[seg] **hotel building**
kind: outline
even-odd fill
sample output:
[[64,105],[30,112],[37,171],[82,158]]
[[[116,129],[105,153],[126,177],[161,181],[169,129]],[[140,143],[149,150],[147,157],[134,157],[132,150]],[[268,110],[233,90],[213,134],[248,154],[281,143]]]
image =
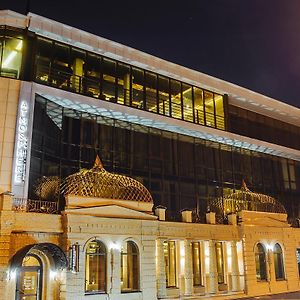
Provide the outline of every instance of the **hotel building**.
[[233,84],[158,58],[134,49],[31,13],[26,16],[6,10],[0,13],[0,299],[48,300],[62,299],[149,300],[193,296],[223,299],[300,290],[300,232],[299,225],[300,187],[300,109]]

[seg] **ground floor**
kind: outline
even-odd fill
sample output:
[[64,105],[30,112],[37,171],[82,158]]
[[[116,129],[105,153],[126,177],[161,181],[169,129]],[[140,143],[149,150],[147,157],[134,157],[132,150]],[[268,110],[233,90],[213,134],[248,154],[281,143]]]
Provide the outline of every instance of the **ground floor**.
[[155,215],[107,203],[102,207],[67,209],[60,215],[55,215],[6,210],[1,212],[1,233],[0,242],[1,256],[0,275],[1,300],[32,300],[85,299],[114,300],[199,299],[203,298],[230,299],[241,297],[263,295],[300,290],[299,272],[300,258],[300,230],[289,226],[286,221],[286,215],[257,212],[241,211],[238,216],[232,214],[228,219],[228,224],[215,224],[214,213],[207,213],[207,224],[191,223],[190,211],[182,212],[182,222],[169,222],[164,220],[163,210],[157,210]]

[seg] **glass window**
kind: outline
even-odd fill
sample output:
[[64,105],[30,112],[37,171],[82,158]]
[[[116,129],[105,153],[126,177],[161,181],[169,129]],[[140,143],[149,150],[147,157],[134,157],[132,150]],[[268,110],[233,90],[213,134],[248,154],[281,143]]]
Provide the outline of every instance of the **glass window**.
[[140,108],[144,108],[144,71],[140,69],[136,68],[132,68],[132,104],[130,104],[134,107]]
[[189,85],[183,83],[182,86],[183,107],[183,116],[184,120],[192,122],[194,121],[193,118],[193,108],[192,91],[192,87]]
[[181,84],[179,81],[173,80],[171,78],[170,84],[171,82],[171,109],[172,117],[180,119],[182,119],[182,115],[181,98]]
[[72,90],[71,83],[71,77],[73,72],[69,65],[70,51],[69,47],[63,44],[55,43],[54,48],[53,59],[53,63],[51,71],[51,83],[55,86],[65,89]]
[[264,246],[260,243],[259,242],[256,246],[255,250],[255,254],[256,272],[256,276],[257,280],[267,280],[266,263],[266,254]]
[[219,129],[225,129],[224,118],[224,111],[223,100],[223,96],[218,94],[214,94],[215,107],[216,117],[216,127]]
[[116,102],[116,62],[112,60],[104,58],[103,61],[103,69],[102,88],[103,98],[105,98],[105,100],[110,100],[108,101]]
[[198,242],[192,242],[192,256],[193,274],[193,284],[194,286],[198,286],[202,285],[201,266],[201,260],[200,243]]
[[199,88],[195,87],[193,87],[194,97],[194,107],[195,123],[203,125],[205,124],[204,117],[204,111],[203,94],[203,90]]
[[138,291],[139,289],[139,256],[138,249],[137,245],[133,242],[131,241],[127,241],[127,242],[123,244],[121,251],[121,292],[127,292]]
[[205,117],[206,125],[211,127],[215,127],[214,110],[214,102],[213,93],[206,91],[204,91],[205,110]]
[[224,283],[224,266],[223,251],[222,242],[216,242],[216,253],[217,267],[218,279],[218,283],[220,284]]
[[70,62],[73,75],[72,76],[71,82],[73,90],[79,93],[83,93],[82,86],[82,79],[84,75],[84,66],[86,59],[86,52],[75,48],[71,48],[71,56],[70,58],[71,62]]
[[1,76],[9,77],[11,78],[18,79],[20,75],[22,58],[23,40],[18,38],[11,37],[7,37],[2,41],[1,46],[2,59],[1,70]]
[[101,241],[93,240],[88,244],[86,252],[85,280],[85,291],[89,293],[97,292],[106,293],[106,250],[105,246]]
[[117,68],[117,69],[118,89],[117,87],[118,95],[118,103],[129,105],[130,105],[130,90],[131,82],[130,67],[127,65],[120,63],[118,63]]
[[274,254],[274,260],[275,272],[276,280],[281,280],[285,279],[284,273],[284,269],[283,256],[282,249],[281,247],[277,242],[274,247],[273,256]]
[[157,101],[157,75],[153,73],[147,72],[145,74],[145,78],[146,98],[146,110],[157,113],[158,112]]
[[159,114],[170,116],[170,106],[169,95],[170,97],[169,90],[169,79],[165,77],[159,76],[158,79],[158,87],[159,107]]
[[85,70],[83,85],[85,95],[86,93],[89,97],[90,96],[98,98],[101,98],[100,90],[101,66],[101,57],[97,55],[88,53],[87,56],[86,62],[84,65],[84,72]]
[[168,241],[164,242],[164,255],[165,261],[166,279],[166,286],[169,287],[176,287],[176,245],[175,241]]
[[48,82],[50,78],[50,72],[52,52],[51,53],[52,47],[52,41],[46,40],[48,39],[39,38],[37,39],[36,60],[36,72],[35,76],[36,80],[43,82],[48,83]]

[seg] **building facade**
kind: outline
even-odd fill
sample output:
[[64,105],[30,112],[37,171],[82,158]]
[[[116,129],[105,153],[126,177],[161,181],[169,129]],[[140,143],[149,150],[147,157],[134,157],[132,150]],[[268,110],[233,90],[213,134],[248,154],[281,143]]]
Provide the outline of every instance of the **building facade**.
[[9,11],[0,11],[0,18],[0,226],[0,299],[150,299],[197,295],[217,295],[224,298],[299,290],[300,232],[298,228],[300,185],[300,109],[210,76],[171,63],[136,50],[31,13],[26,16]]

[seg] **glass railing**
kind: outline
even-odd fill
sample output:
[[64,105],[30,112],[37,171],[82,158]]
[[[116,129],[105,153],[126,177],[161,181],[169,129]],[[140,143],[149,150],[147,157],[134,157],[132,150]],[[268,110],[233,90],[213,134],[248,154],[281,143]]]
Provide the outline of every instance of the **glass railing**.
[[61,70],[42,64],[37,64],[35,78],[36,82],[73,92],[99,99],[117,103],[159,114],[182,120],[223,130],[225,129],[224,116],[216,116],[212,113],[207,112],[204,114],[203,110],[194,109],[188,106],[184,107],[177,101],[172,99],[164,101],[159,100],[158,107],[157,106],[156,98],[151,97],[151,103],[144,105],[144,100],[138,101],[133,101],[132,96],[133,92],[119,85],[115,82],[114,78],[109,80],[109,76],[104,76],[102,83],[102,88],[99,80],[90,77],[74,75],[72,72],[67,72],[65,67]]

